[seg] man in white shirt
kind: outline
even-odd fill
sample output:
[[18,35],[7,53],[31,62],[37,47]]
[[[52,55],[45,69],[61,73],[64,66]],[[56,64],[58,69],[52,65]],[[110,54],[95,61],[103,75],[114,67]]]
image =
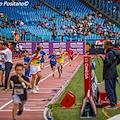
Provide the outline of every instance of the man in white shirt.
[[[12,62],[12,53],[10,49],[9,50],[8,45],[5,41],[2,45],[3,50],[4,51],[0,52],[0,55],[4,55],[5,69],[5,89],[7,89],[7,84],[9,76],[11,70],[13,65]],[[11,83],[10,85],[11,90],[12,88]]]
[[22,54],[23,49],[22,48],[22,44],[20,44],[19,47],[19,53]]

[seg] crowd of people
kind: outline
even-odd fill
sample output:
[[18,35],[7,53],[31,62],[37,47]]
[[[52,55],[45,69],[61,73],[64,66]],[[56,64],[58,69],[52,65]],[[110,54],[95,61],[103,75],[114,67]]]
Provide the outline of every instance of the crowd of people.
[[[37,23],[37,27],[40,28],[42,28],[41,27],[49,30],[53,32],[52,38],[53,37],[55,40],[56,36],[63,34],[64,35],[66,35],[72,37],[72,36],[77,35],[90,36],[92,34],[96,33],[100,36],[104,37],[105,38],[114,39],[118,39],[120,35],[119,36],[119,32],[115,32],[115,24],[113,24],[110,22],[109,22],[107,18],[105,19],[104,23],[102,22],[103,23],[96,21],[98,22],[94,22],[97,18],[101,18],[101,22],[103,19],[103,15],[97,11],[98,12],[88,13],[89,14],[84,17],[81,17],[81,18],[77,15],[72,15],[73,13],[68,4],[67,6],[64,10],[64,15],[61,21],[66,21],[68,20],[67,16],[69,16],[72,20],[76,21],[76,24],[71,25],[67,24],[60,26],[61,30],[63,30],[66,32],[58,34],[59,32],[58,27],[54,27],[57,26],[55,22],[52,27],[49,21],[55,21],[57,19],[54,15],[52,18],[47,17],[44,13],[42,17],[43,19],[47,19],[46,20],[44,23],[42,20],[39,20]],[[16,20],[12,19],[14,18],[9,19],[5,14],[1,12],[0,15],[1,20],[0,23],[0,27],[2,28],[7,27],[5,28],[16,27],[17,25],[21,26],[25,26],[31,24],[31,20],[30,22],[27,18],[24,22],[22,19]],[[24,31],[23,30],[20,34],[20,38],[25,40],[25,35],[28,33]],[[15,36],[13,35],[18,34],[18,32],[19,31],[15,30],[15,33],[13,29],[12,36]],[[58,3],[57,8],[59,10],[60,10],[60,6]],[[36,3],[35,6],[37,5]],[[35,23],[34,25],[36,25]]]

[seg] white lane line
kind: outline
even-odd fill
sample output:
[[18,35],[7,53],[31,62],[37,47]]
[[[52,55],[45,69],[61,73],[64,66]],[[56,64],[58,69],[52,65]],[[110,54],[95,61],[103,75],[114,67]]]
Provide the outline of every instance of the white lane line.
[[[0,111],[2,109],[12,102],[14,100],[12,100],[8,102],[1,107],[0,106]],[[38,84],[39,84],[51,76],[53,73],[49,74],[47,77],[43,78],[41,81],[40,80]],[[63,67],[67,65],[68,64],[70,63],[68,61],[67,63],[63,65]],[[78,56],[78,55],[74,58],[75,60]],[[59,70],[54,71],[57,72]]]
[[[38,111],[43,112],[45,110],[43,109],[25,109],[23,110],[27,112],[34,111],[32,112],[36,111],[37,112]],[[0,110],[0,112],[11,112],[13,110]]]
[[14,100],[11,100],[5,104],[1,107],[0,106],[0,110],[1,110],[13,101]]

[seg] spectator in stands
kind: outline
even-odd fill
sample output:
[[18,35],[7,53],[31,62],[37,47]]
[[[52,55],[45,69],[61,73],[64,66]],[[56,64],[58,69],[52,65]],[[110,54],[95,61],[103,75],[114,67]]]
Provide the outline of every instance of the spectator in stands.
[[15,48],[16,52],[19,53],[19,45],[17,44]]
[[66,21],[66,17],[64,16],[63,15],[62,21]]
[[60,10],[60,5],[58,4],[57,6],[57,10]]
[[40,9],[40,5],[36,3],[35,3],[34,7],[33,5],[34,9]]
[[66,29],[65,35],[69,35],[67,30]]
[[7,44],[10,45],[8,47],[11,51],[12,52],[13,52],[13,48],[12,43]]
[[45,14],[44,13],[43,18],[46,18]]
[[53,34],[52,37],[55,42],[56,34],[53,30]]
[[68,16],[71,17],[72,13],[69,9],[68,14]]
[[53,32],[56,28],[57,30],[57,26],[55,22],[53,25]]
[[73,34],[71,29],[69,33],[69,34],[71,38]]
[[50,26],[48,22],[45,22],[45,27],[46,29],[49,25]]
[[24,35],[24,40],[28,39],[26,38],[28,33],[27,30],[25,30]]
[[22,56],[23,47],[21,43],[19,46],[19,52]]
[[64,10],[64,15],[67,19],[67,12],[68,11]]
[[66,10],[66,11],[70,11],[70,8],[68,4]]
[[21,41],[22,41],[24,34],[23,30],[20,34],[20,37]]
[[15,34],[15,30],[13,30],[12,33],[12,38],[14,38]]

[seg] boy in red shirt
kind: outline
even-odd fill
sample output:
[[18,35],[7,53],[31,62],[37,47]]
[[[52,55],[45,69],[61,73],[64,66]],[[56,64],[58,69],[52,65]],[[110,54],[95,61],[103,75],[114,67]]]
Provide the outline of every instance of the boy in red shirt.
[[73,60],[74,52],[70,46],[68,52],[69,62],[69,66],[71,66],[71,60]]

